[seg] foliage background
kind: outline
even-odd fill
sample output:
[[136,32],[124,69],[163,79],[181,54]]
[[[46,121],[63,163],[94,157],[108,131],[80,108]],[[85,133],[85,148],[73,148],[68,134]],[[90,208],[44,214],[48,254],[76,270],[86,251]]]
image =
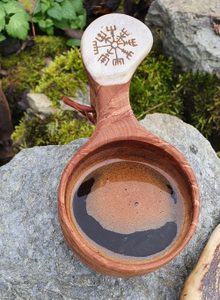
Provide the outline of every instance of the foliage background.
[[[29,1],[23,0],[1,0],[0,5],[0,43],[9,36],[23,40],[29,39],[30,34],[35,35],[31,40],[34,44],[26,49],[5,57],[0,54],[0,68],[7,72],[7,76],[3,76],[2,81],[3,88],[9,102],[15,128],[13,135],[14,144],[17,151],[22,148],[37,145],[41,145],[67,143],[76,138],[89,136],[95,128],[89,124],[75,113],[61,111],[59,107],[63,95],[76,97],[78,89],[86,94],[87,88],[87,81],[82,62],[79,49],[73,46],[80,43],[74,38],[68,40],[65,36],[65,29],[82,30],[86,24],[86,14],[82,0],[33,0]],[[164,55],[158,43],[156,43],[156,47],[138,68],[132,80],[130,92],[131,104],[136,117],[140,119],[149,113],[160,112],[175,115],[199,129],[213,144],[216,150],[220,151],[220,86],[219,79],[212,75],[187,72],[182,72],[172,59]],[[45,93],[51,100],[53,104],[58,110],[56,114],[45,117],[31,113],[26,113],[25,101],[26,93],[30,90],[39,93]]]

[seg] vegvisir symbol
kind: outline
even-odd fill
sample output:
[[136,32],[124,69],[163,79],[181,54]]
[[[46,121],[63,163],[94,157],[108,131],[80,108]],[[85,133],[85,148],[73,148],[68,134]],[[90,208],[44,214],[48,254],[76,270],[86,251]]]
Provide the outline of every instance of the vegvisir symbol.
[[130,47],[136,47],[137,43],[135,38],[128,38],[129,34],[130,35],[124,27],[119,31],[115,25],[111,26],[106,26],[105,31],[101,30],[96,36],[93,42],[93,46],[94,54],[99,56],[98,61],[102,63],[107,66],[112,59],[112,65],[115,66],[124,64],[125,58],[129,60],[133,57],[134,52],[130,50]]

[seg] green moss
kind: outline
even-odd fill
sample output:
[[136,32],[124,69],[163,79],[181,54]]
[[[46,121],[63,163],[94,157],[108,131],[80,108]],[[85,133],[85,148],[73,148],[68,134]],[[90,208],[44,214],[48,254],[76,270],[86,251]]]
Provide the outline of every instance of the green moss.
[[59,106],[59,100],[65,95],[74,97],[77,90],[85,91],[86,87],[86,76],[82,62],[80,52],[78,48],[73,48],[64,55],[57,56],[53,62],[49,66],[49,67],[44,69],[42,73],[42,77],[38,84],[34,90],[34,92],[40,93],[44,93],[51,99],[55,106]]
[[86,137],[90,136],[93,131],[93,126],[83,119],[74,119],[73,113],[69,112],[62,112],[60,111],[44,119],[43,120],[40,116],[25,114],[21,120],[18,126],[16,126],[15,130],[12,136],[15,148],[17,151],[23,148],[27,148],[35,146],[47,145],[56,144],[65,144],[70,142],[75,139]]
[[60,37],[38,36],[35,39],[36,44],[33,47],[19,53],[15,54],[5,57],[0,57],[0,64],[1,68],[7,70],[7,76],[2,79],[2,85],[10,106],[12,112],[13,122],[16,126],[23,114],[18,102],[22,100],[24,92],[31,89],[35,87],[42,75],[42,70],[46,65],[46,59],[49,58],[53,59],[57,54],[60,54],[67,50],[65,39]]
[[[193,74],[189,72],[182,73],[176,69],[172,59],[156,53],[152,52],[142,63],[137,70],[132,80],[130,93],[131,105],[136,116],[140,119],[144,117],[147,113],[160,112],[179,116],[189,123],[195,126],[207,137],[220,136],[220,84],[218,79],[214,76],[206,74]],[[7,65],[2,64],[2,68],[9,68],[9,78],[4,80],[17,81],[22,91],[27,88],[32,88],[35,92],[44,93],[52,100],[55,106],[59,106],[59,101],[63,95],[75,97],[77,90],[85,91],[87,80],[79,50],[74,48],[64,54],[57,55],[48,68],[44,68],[46,56],[54,57],[58,53],[62,53],[65,49],[65,45],[60,38],[49,37],[37,37],[42,39],[35,50],[30,50],[31,56],[21,53],[20,59],[14,56],[7,60]],[[16,129],[14,139],[17,143],[21,138],[21,143],[22,147],[28,147],[36,145],[59,144],[68,142],[73,139],[81,136],[80,131],[82,131],[82,136],[86,135],[91,129],[85,121],[75,120],[63,114],[58,114],[42,121],[42,129],[39,117],[34,116],[30,120],[26,114]],[[37,56],[39,52],[39,58],[32,64],[34,60],[33,55]],[[68,132],[69,126],[73,128],[70,136]],[[49,131],[55,127],[54,135]],[[25,63],[18,62],[26,57]],[[46,42],[48,38],[52,38],[51,43]],[[25,128],[30,126],[31,130]],[[52,41],[56,41],[54,46]],[[220,146],[216,146],[217,151]]]
[[178,94],[179,87],[177,83],[177,79],[175,76],[174,67],[172,59],[152,52],[142,63],[137,70],[132,80],[131,85],[131,105],[136,115],[139,119],[143,118],[147,113],[151,113],[158,112],[181,116],[182,110],[182,102]]
[[212,75],[208,74],[192,74],[192,72],[189,72],[181,74],[180,73],[178,85],[180,86],[179,97],[181,97],[184,107],[184,119],[191,124],[201,131],[206,137],[210,137],[214,134],[218,134],[220,137],[220,83],[218,78]]
[[220,138],[220,82],[217,77],[209,74],[186,72],[181,72],[174,67],[173,60],[162,55],[151,53],[143,62],[137,70],[131,84],[131,105],[136,115],[139,119],[144,117],[147,113],[160,112],[179,116],[185,121],[191,124],[201,131],[209,139],[218,150],[220,145],[216,143],[216,136]]
[[65,39],[60,37],[38,36],[35,39],[36,44],[31,48],[25,51],[21,51],[20,53],[11,55],[6,57],[0,57],[1,61],[1,67],[6,70],[8,74],[6,78],[3,79],[3,89],[7,89],[7,87],[12,85],[16,87],[17,93],[21,93],[26,89],[31,89],[35,87],[41,77],[41,71],[46,65],[46,58],[50,57],[52,59],[58,54],[63,52],[68,48],[65,44]]
[[[176,95],[176,87],[173,78],[173,61],[161,55],[152,54],[146,58],[136,72],[131,85],[131,104],[135,114],[139,117],[143,117],[148,111],[152,112],[157,111],[180,115],[181,113],[181,100]],[[53,102],[55,106],[58,106],[59,101],[62,97],[64,95],[75,97],[77,89],[85,90],[87,81],[79,50],[76,48],[67,52],[67,54],[56,57],[53,63],[51,63],[49,67],[43,70],[43,74],[41,79],[34,91],[40,93],[45,93]]]

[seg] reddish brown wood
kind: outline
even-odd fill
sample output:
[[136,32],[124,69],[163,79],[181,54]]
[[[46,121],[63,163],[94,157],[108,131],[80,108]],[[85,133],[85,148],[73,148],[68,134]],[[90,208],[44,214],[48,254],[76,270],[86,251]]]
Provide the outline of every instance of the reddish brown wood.
[[[74,252],[79,256],[81,260],[94,269],[105,274],[116,276],[131,276],[144,274],[152,271],[162,266],[178,255],[188,242],[194,233],[198,221],[199,209],[199,192],[195,176],[190,166],[182,154],[169,144],[142,128],[134,116],[129,103],[129,91],[130,81],[126,84],[111,86],[100,86],[89,76],[91,91],[91,104],[95,109],[97,117],[97,124],[95,132],[89,140],[73,157],[67,165],[62,175],[59,188],[58,205],[59,216],[61,227],[67,242]],[[137,158],[141,161],[150,160],[156,165],[163,169],[167,170],[173,178],[178,181],[181,190],[184,196],[184,205],[186,213],[181,234],[169,251],[153,259],[147,259],[125,262],[100,252],[87,240],[80,233],[71,216],[71,205],[72,191],[75,183],[90,165],[113,157],[128,158]]]
[[90,106],[83,105],[76,102],[67,97],[63,97],[63,102],[67,105],[68,105],[76,110],[86,117],[92,124],[95,124],[96,122],[96,113],[94,108]]

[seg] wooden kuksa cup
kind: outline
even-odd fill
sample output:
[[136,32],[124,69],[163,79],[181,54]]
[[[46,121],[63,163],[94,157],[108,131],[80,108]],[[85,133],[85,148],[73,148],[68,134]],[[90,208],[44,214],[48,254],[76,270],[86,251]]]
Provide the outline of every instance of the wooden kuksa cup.
[[[81,51],[84,64],[88,74],[91,93],[91,107],[74,104],[66,98],[67,103],[77,108],[96,124],[96,129],[89,141],[81,147],[68,163],[62,175],[59,188],[58,203],[59,219],[63,233],[68,244],[71,248],[85,264],[94,269],[105,274],[122,277],[140,275],[150,272],[164,265],[177,256],[186,245],[194,233],[198,221],[199,209],[199,192],[195,176],[190,166],[182,154],[172,146],[146,130],[141,126],[134,116],[129,103],[129,92],[130,80],[136,68],[150,51],[153,42],[152,35],[148,27],[136,19],[122,14],[108,14],[97,19],[85,30],[81,43]],[[182,196],[183,218],[179,232],[174,242],[167,249],[154,255],[143,257],[124,257],[105,248],[93,241],[80,227],[73,212],[73,198],[80,181],[87,174],[98,164],[103,164],[116,158],[125,161],[136,161],[149,164],[166,173],[170,180],[174,180]],[[123,216],[123,208],[120,212],[116,209],[114,214]],[[108,214],[108,208],[106,204],[103,214]]]

